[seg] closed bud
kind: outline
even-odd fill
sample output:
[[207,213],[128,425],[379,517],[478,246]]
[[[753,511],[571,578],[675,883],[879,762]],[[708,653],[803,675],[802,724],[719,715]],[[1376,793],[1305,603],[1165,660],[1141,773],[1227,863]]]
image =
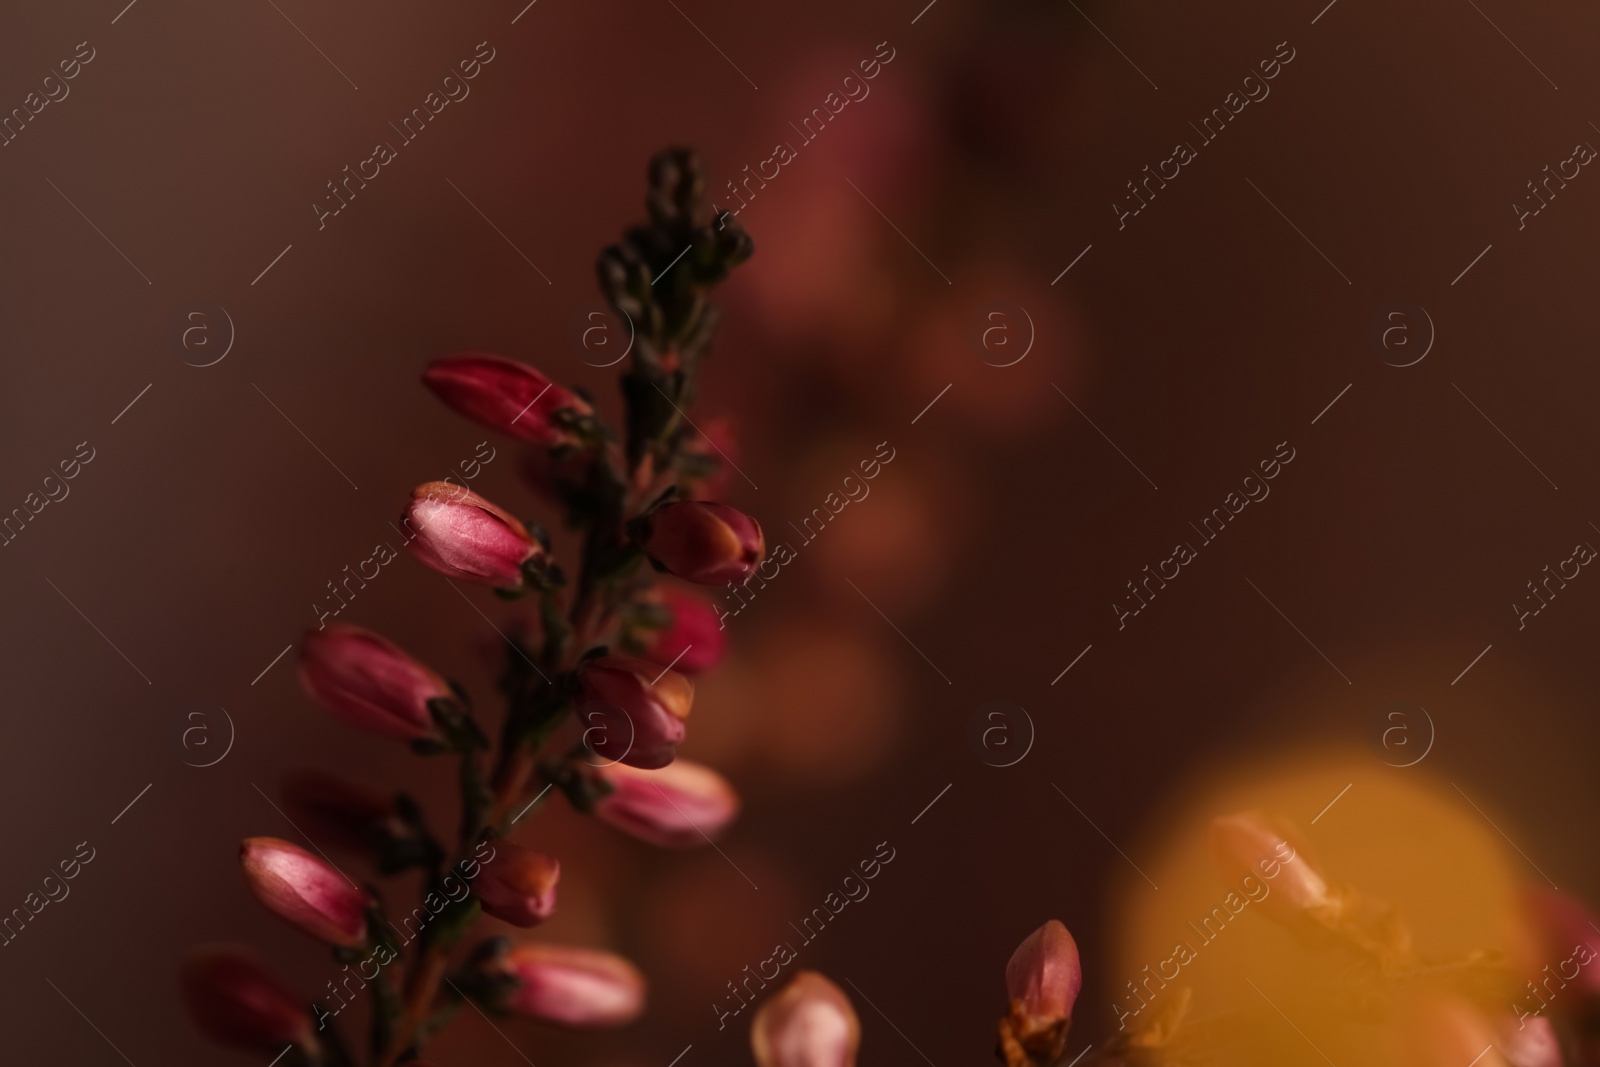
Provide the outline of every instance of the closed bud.
[[705,844],[716,838],[737,816],[740,804],[738,795],[724,777],[704,765],[678,758],[668,766],[654,770],[643,770],[616,763],[605,767],[598,776],[613,789],[596,803],[595,814],[600,820],[639,839],[663,847],[690,847]]
[[677,501],[661,505],[638,520],[636,535],[641,547],[658,568],[695,584],[718,585],[727,582],[742,582],[750,576],[765,556],[765,542],[761,527],[753,518],[725,504],[702,501]]
[[335,946],[356,947],[365,943],[367,935],[366,911],[374,903],[368,893],[354,886],[330,864],[291,843],[274,837],[252,837],[241,842],[240,861],[247,886],[258,901],[281,918],[310,935]]
[[533,928],[554,914],[560,870],[559,862],[551,857],[503,839],[495,840],[494,857],[483,866],[474,884],[474,891],[486,913],[516,926]]
[[657,605],[671,618],[664,627],[645,630],[641,635],[644,658],[691,676],[708,672],[722,660],[726,650],[726,633],[711,602],[700,594],[669,586],[656,591]]
[[463,415],[497,431],[548,447],[582,445],[584,422],[592,422],[592,408],[581,397],[555,384],[532,367],[507,358],[485,353],[458,353],[432,362],[424,371],[423,382],[445,403]]
[[411,740],[435,737],[436,727],[428,701],[453,695],[448,685],[440,676],[379,635],[352,625],[332,624],[320,630],[308,632],[301,644],[299,672],[303,687],[317,704],[353,725],[393,738]]
[[816,971],[802,970],[760,1007],[752,1023],[751,1038],[752,1050],[758,1067],[854,1067],[860,1041],[860,1025],[849,999],[834,983]]
[[449,482],[435,481],[414,488],[403,522],[412,535],[406,546],[418,560],[448,576],[488,585],[507,591],[520,591],[528,583],[528,572],[544,563],[546,551],[519,520],[474,492]]
[[1297,830],[1284,819],[1261,811],[1249,811],[1215,819],[1211,825],[1211,845],[1218,867],[1230,882],[1247,876],[1270,883],[1272,891],[1262,903],[1282,917],[1292,917],[1298,913],[1309,913],[1325,925],[1331,924],[1343,909],[1340,895],[1330,887],[1299,839]]
[[619,1026],[632,1021],[644,1010],[645,980],[640,971],[626,959],[603,950],[539,943],[522,943],[513,946],[487,963],[494,977],[511,979],[499,1005],[505,1011],[569,1027],[583,1028]]
[[243,1051],[265,1054],[279,1054],[290,1044],[309,1052],[317,1048],[308,1003],[286,989],[248,952],[228,946],[203,946],[188,953],[180,972],[180,984],[185,1005],[196,1026],[211,1041]]
[[1082,986],[1082,974],[1077,945],[1064,924],[1056,920],[1050,920],[1027,937],[1014,952],[1007,964],[1005,974],[1009,999],[1038,1030],[1069,1022],[1074,1003]]
[[648,769],[662,768],[671,762],[686,733],[685,723],[693,701],[693,685],[685,676],[640,659],[619,655],[607,655],[585,661],[577,671],[581,694],[580,715],[585,726],[584,743],[602,759]]
[[400,829],[391,797],[370,788],[315,770],[297,770],[285,776],[280,792],[285,810],[294,825],[304,830],[312,839],[353,852],[369,852],[394,831]]

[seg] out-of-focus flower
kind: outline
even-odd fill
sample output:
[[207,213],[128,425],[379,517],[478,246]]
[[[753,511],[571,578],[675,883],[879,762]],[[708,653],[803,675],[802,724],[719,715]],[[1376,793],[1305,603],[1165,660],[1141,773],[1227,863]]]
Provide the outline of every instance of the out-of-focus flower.
[[637,658],[609,654],[586,661],[579,667],[578,676],[582,699],[578,712],[586,728],[584,742],[601,758],[648,769],[664,767],[671,762],[686,733],[685,722],[693,702],[693,684],[683,675]]
[[294,771],[285,776],[280,792],[286,810],[294,825],[302,828],[314,839],[352,851],[367,852],[376,844],[386,823],[395,817],[393,799],[381,792],[324,772],[306,769]]
[[697,500],[717,500],[726,495],[726,490],[736,473],[735,468],[740,454],[730,419],[718,417],[704,420],[690,430],[690,435],[680,447],[680,455],[696,469],[709,469],[710,473],[703,477],[693,475],[686,479],[688,497]]
[[690,847],[707,843],[717,837],[737,816],[740,804],[738,795],[725,778],[707,766],[679,758],[667,766],[656,770],[642,770],[615,763],[605,768],[599,776],[614,790],[599,801],[594,812],[600,820],[644,841],[663,847]]
[[1514,1067],[1563,1067],[1564,1059],[1561,1052],[1559,1038],[1549,1018],[1537,1016],[1518,1021],[1506,1017],[1502,1022],[1499,1046]]
[[758,1067],[854,1067],[860,1040],[860,1025],[849,999],[836,985],[818,972],[804,970],[799,972],[778,992],[761,1005],[752,1023],[751,1038],[752,1050]]
[[[1536,1043],[1523,1047],[1524,1059],[1512,1058],[1510,1048],[1499,1041],[1502,1036],[1488,1016],[1470,1001],[1455,995],[1428,993],[1406,999],[1387,1025],[1391,1062],[1409,1067],[1461,1067],[1464,1063],[1477,1067],[1560,1067],[1559,1050],[1552,1062]],[[1515,1033],[1515,1023],[1511,1022],[1511,1032]]]
[[1336,916],[1341,906],[1339,897],[1306,853],[1294,827],[1282,818],[1260,811],[1249,811],[1215,819],[1211,825],[1211,846],[1218,865],[1225,877],[1232,880],[1248,877],[1271,884],[1271,892],[1262,903],[1285,916],[1298,912],[1314,913],[1328,921]]
[[671,621],[663,628],[643,631],[644,658],[688,675],[696,675],[712,670],[722,659],[726,650],[726,633],[710,601],[700,594],[679,588],[667,586],[657,589],[657,604],[671,615]]
[[658,567],[690,582],[709,585],[743,581],[752,574],[765,555],[765,540],[760,526],[753,518],[725,504],[702,501],[677,501],[661,505],[639,520],[638,540],[645,552]]
[[[516,469],[525,484],[551,505],[568,509],[576,502],[581,502],[598,451],[585,450],[568,454],[553,454],[546,450],[534,448],[525,451],[518,457]],[[620,467],[620,457],[615,464]]]
[[1565,1002],[1554,1004],[1551,1009],[1559,1014],[1589,1007],[1587,1001],[1600,996],[1600,920],[1583,904],[1571,895],[1555,890],[1528,888],[1521,892],[1519,902],[1532,937],[1519,959],[1520,968],[1537,986],[1547,974],[1560,973],[1560,985],[1577,987]]
[[193,1021],[205,1036],[218,1043],[244,1051],[266,1054],[281,1053],[287,1044],[310,1050],[317,1047],[307,1000],[300,999],[280,984],[251,953],[233,947],[212,945],[196,948],[187,955],[180,971],[180,983],[185,1004]]
[[240,862],[249,891],[270,911],[312,936],[336,946],[355,947],[364,943],[367,935],[366,912],[373,902],[367,893],[353,885],[331,865],[288,841],[271,837],[251,837],[240,843]]
[[379,635],[356,626],[335,623],[307,634],[301,644],[299,674],[303,686],[315,702],[353,725],[391,737],[410,740],[435,737],[437,728],[427,704],[430,700],[452,695],[444,679]]
[[557,385],[529,365],[488,353],[458,353],[432,362],[424,371],[423,382],[444,402],[463,415],[499,432],[549,447],[565,445],[576,447],[584,442],[573,426],[574,418],[592,416],[592,408],[581,397]]
[[[907,683],[885,639],[896,639],[891,632],[863,626],[857,633],[819,617],[782,619],[758,638],[750,656],[756,680],[748,696],[729,712],[726,699],[716,711],[721,715],[741,714],[753,699],[768,709],[751,727],[760,731],[764,759],[772,768],[811,783],[834,784],[857,778],[871,770],[890,754],[901,722],[906,717]],[[726,683],[731,672],[724,669],[707,681],[708,690]]]
[[487,965],[497,974],[514,980],[514,987],[501,1002],[506,1011],[570,1027],[611,1027],[629,1023],[644,1010],[645,980],[640,971],[626,959],[607,951],[542,943],[518,943]]
[[1039,1028],[1051,1027],[1070,1020],[1072,1009],[1082,985],[1082,973],[1077,946],[1066,926],[1057,920],[1050,920],[1032,933],[1018,946],[1007,964],[1005,975],[1009,998]]
[[[958,271],[953,295],[929,300],[907,317],[911,325],[893,353],[907,392],[931,398],[953,380],[958,383],[927,416],[980,428],[985,437],[1011,441],[1035,431],[1044,422],[1075,413],[1062,394],[1079,404],[1083,370],[1093,356],[1081,312],[1065,279],[1054,289],[1010,257],[980,249]],[[1059,266],[1064,266],[1079,249],[1064,252]]]
[[474,884],[474,891],[485,912],[508,923],[523,927],[533,927],[548,919],[555,911],[560,865],[554,858],[503,839],[495,840],[495,856],[483,866]]

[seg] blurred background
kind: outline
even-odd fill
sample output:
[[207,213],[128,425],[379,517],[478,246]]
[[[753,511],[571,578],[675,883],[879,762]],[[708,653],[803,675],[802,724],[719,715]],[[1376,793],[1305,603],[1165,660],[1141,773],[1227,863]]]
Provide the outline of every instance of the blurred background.
[[[283,772],[310,765],[409,790],[448,814],[453,770],[342,727],[301,695],[289,653],[335,581],[387,539],[412,485],[445,476],[486,438],[419,386],[426,361],[465,348],[523,358],[617,411],[614,373],[585,341],[598,250],[643,216],[644,165],[663,146],[694,145],[722,189],[790,142],[798,153],[740,212],[758,252],[719,295],[725,315],[695,417],[725,420],[739,466],[727,496],[780,540],[885,441],[895,460],[730,623],[731,658],[701,685],[685,755],[719,767],[745,796],[744,816],[717,850],[660,853],[551,804],[517,836],[563,859],[562,911],[538,935],[616,948],[650,975],[651,1010],[627,1031],[579,1036],[464,1013],[433,1053],[440,1063],[651,1065],[748,1063],[748,1013],[719,1030],[713,1003],[883,841],[896,859],[799,957],[853,994],[874,1065],[988,1061],[1010,950],[1047,917],[1068,923],[1086,960],[1075,1045],[1108,1035],[1152,913],[1218,894],[1183,858],[1192,827],[1233,807],[1278,804],[1380,893],[1437,906],[1481,876],[1600,896],[1594,752],[1600,578],[1529,589],[1599,531],[1592,299],[1600,178],[1540,182],[1597,131],[1590,5],[1355,1],[1207,5],[640,2],[484,0],[446,4],[73,0],[0,12],[0,112],[20,107],[0,154],[6,352],[0,513],[37,509],[0,557],[6,623],[0,910],[18,906],[83,841],[96,858],[0,955],[11,1057],[74,1064],[250,1063],[204,1045],[181,1012],[174,972],[194,941],[246,940],[309,995],[333,974],[324,952],[259,909],[236,873],[240,837],[297,834],[274,804]],[[400,558],[344,609],[490,700],[493,674],[481,652],[516,610]],[[1460,828],[1475,862],[1360,863],[1363,842],[1423,810]],[[411,142],[392,131],[475,48],[494,58]],[[512,443],[496,439],[476,490],[536,518]],[[894,57],[812,143],[794,127],[873,54]],[[1195,528],[1273,454],[1294,456],[1212,543]],[[312,208],[382,140],[399,150],[334,216]],[[1131,591],[1183,541],[1198,551],[1176,579]],[[39,505],[44,477],[88,454],[64,498]],[[77,56],[67,95],[39,106],[44,77]],[[1182,141],[1196,158],[1136,192]],[[1276,56],[1263,99],[1231,99]],[[1213,141],[1196,129],[1215,107],[1229,115]]]

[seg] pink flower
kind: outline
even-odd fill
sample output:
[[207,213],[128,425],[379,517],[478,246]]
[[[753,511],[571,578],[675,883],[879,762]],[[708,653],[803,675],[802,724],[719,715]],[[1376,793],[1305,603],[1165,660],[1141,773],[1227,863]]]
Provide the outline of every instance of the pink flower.
[[418,560],[446,575],[507,590],[521,590],[527,582],[525,566],[542,562],[546,552],[519,520],[475,493],[449,482],[432,482],[415,487],[403,521],[413,536],[406,546]]
[[354,886],[331,865],[289,842],[274,837],[251,837],[241,842],[240,859],[247,886],[259,902],[283,919],[312,936],[336,946],[353,947],[363,945],[367,936],[366,912],[373,902],[368,893]]
[[647,646],[643,654],[645,658],[688,675],[702,674],[714,668],[724,657],[727,642],[726,634],[710,601],[696,593],[673,586],[659,589],[660,604],[671,616],[671,621],[665,628],[647,631],[644,636]]
[[644,1010],[645,978],[635,966],[616,954],[594,949],[527,942],[515,945],[496,960],[493,966],[517,982],[504,1007],[511,1012],[570,1027],[607,1027],[627,1024]]
[[409,740],[434,737],[437,729],[427,703],[433,699],[453,695],[446,681],[383,637],[361,628],[344,624],[331,624],[321,630],[307,632],[301,644],[299,672],[302,685],[315,702],[352,725],[394,738]]
[[1069,1018],[1082,984],[1082,973],[1077,946],[1065,925],[1056,920],[1050,920],[1031,934],[1016,949],[1006,966],[1006,980],[1009,997],[1014,1002],[1019,1002],[1026,1015],[1046,1026]]
[[577,669],[581,695],[579,714],[585,728],[584,741],[600,758],[648,769],[664,767],[671,762],[686,733],[685,722],[693,701],[693,685],[686,677],[643,660],[621,655],[609,655],[587,660]]
[[286,989],[248,952],[228,946],[206,946],[190,951],[180,971],[180,983],[185,1004],[198,1029],[212,1041],[244,1051],[271,1054],[281,1053],[288,1044],[310,1050],[316,1047],[308,1000],[302,1000]]
[[854,1067],[860,1040],[860,1025],[849,999],[836,985],[817,972],[804,970],[799,972],[778,992],[761,1005],[752,1023],[751,1036],[752,1051],[758,1067]]
[[1215,819],[1211,825],[1211,845],[1218,865],[1229,880],[1247,877],[1270,884],[1272,892],[1262,902],[1269,908],[1287,917],[1297,913],[1313,913],[1330,922],[1342,905],[1338,894],[1331,888],[1298,839],[1298,831],[1284,819],[1262,811],[1249,811]]
[[474,885],[474,891],[486,913],[517,926],[534,927],[554,914],[560,870],[559,862],[553,858],[503,839],[495,840],[495,857],[483,865]]
[[443,401],[458,412],[494,430],[549,447],[582,444],[582,439],[571,424],[572,418],[592,416],[592,407],[579,396],[554,384],[534,368],[508,358],[485,353],[458,353],[432,362],[424,371],[423,382]]
[[693,583],[709,585],[743,581],[752,574],[765,555],[764,536],[760,526],[753,518],[725,504],[700,501],[677,501],[661,505],[638,521],[638,540],[645,552],[659,568]]
[[704,765],[679,758],[666,767],[646,771],[615,762],[602,770],[599,776],[614,790],[597,803],[594,814],[602,821],[648,843],[664,847],[689,847],[702,845],[717,837],[737,816],[740,804],[738,795],[724,777]]

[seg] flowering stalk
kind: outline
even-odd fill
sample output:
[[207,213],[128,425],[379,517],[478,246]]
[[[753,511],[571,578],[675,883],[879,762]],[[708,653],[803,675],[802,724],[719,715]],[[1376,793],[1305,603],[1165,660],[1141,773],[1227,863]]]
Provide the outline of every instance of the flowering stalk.
[[416,1061],[425,1042],[466,998],[486,1011],[519,1014],[566,1026],[622,1026],[644,1010],[645,976],[623,958],[597,949],[491,939],[457,958],[483,912],[524,928],[544,921],[558,905],[559,860],[512,843],[507,836],[549,788],[642,840],[676,848],[706,841],[732,821],[739,803],[731,787],[709,767],[672,768],[694,691],[687,677],[659,659],[669,649],[688,671],[707,671],[722,654],[722,641],[708,637],[699,601],[683,591],[658,589],[646,562],[695,582],[741,574],[760,561],[765,549],[756,520],[708,498],[718,473],[686,415],[718,319],[708,293],[753,251],[733,216],[708,207],[703,164],[691,151],[673,148],[650,162],[649,221],[603,252],[597,266],[601,291],[634,330],[633,357],[621,376],[623,432],[612,434],[591,399],[514,360],[488,353],[459,353],[435,361],[422,380],[449,408],[527,446],[530,481],[582,540],[570,578],[542,527],[459,485],[435,481],[416,487],[402,517],[413,557],[450,579],[487,586],[503,598],[535,597],[539,621],[532,634],[511,639],[499,687],[506,709],[492,742],[465,690],[376,633],[345,625],[326,626],[301,644],[301,679],[311,698],[350,725],[458,760],[462,815],[453,847],[438,841],[416,804],[326,775],[298,773],[284,799],[328,845],[362,856],[382,874],[421,873],[421,903],[391,922],[380,887],[359,884],[329,861],[276,838],[248,838],[240,853],[249,889],[268,909],[330,946],[346,977],[328,990],[340,999],[292,1010],[293,998],[252,965],[225,958],[194,974],[222,973],[232,984],[217,994],[188,996],[199,1027],[212,1037],[259,1049],[281,1038],[294,1063],[350,1067],[359,1062],[336,1031],[345,999],[371,987],[371,1032],[364,1062],[379,1067]]

